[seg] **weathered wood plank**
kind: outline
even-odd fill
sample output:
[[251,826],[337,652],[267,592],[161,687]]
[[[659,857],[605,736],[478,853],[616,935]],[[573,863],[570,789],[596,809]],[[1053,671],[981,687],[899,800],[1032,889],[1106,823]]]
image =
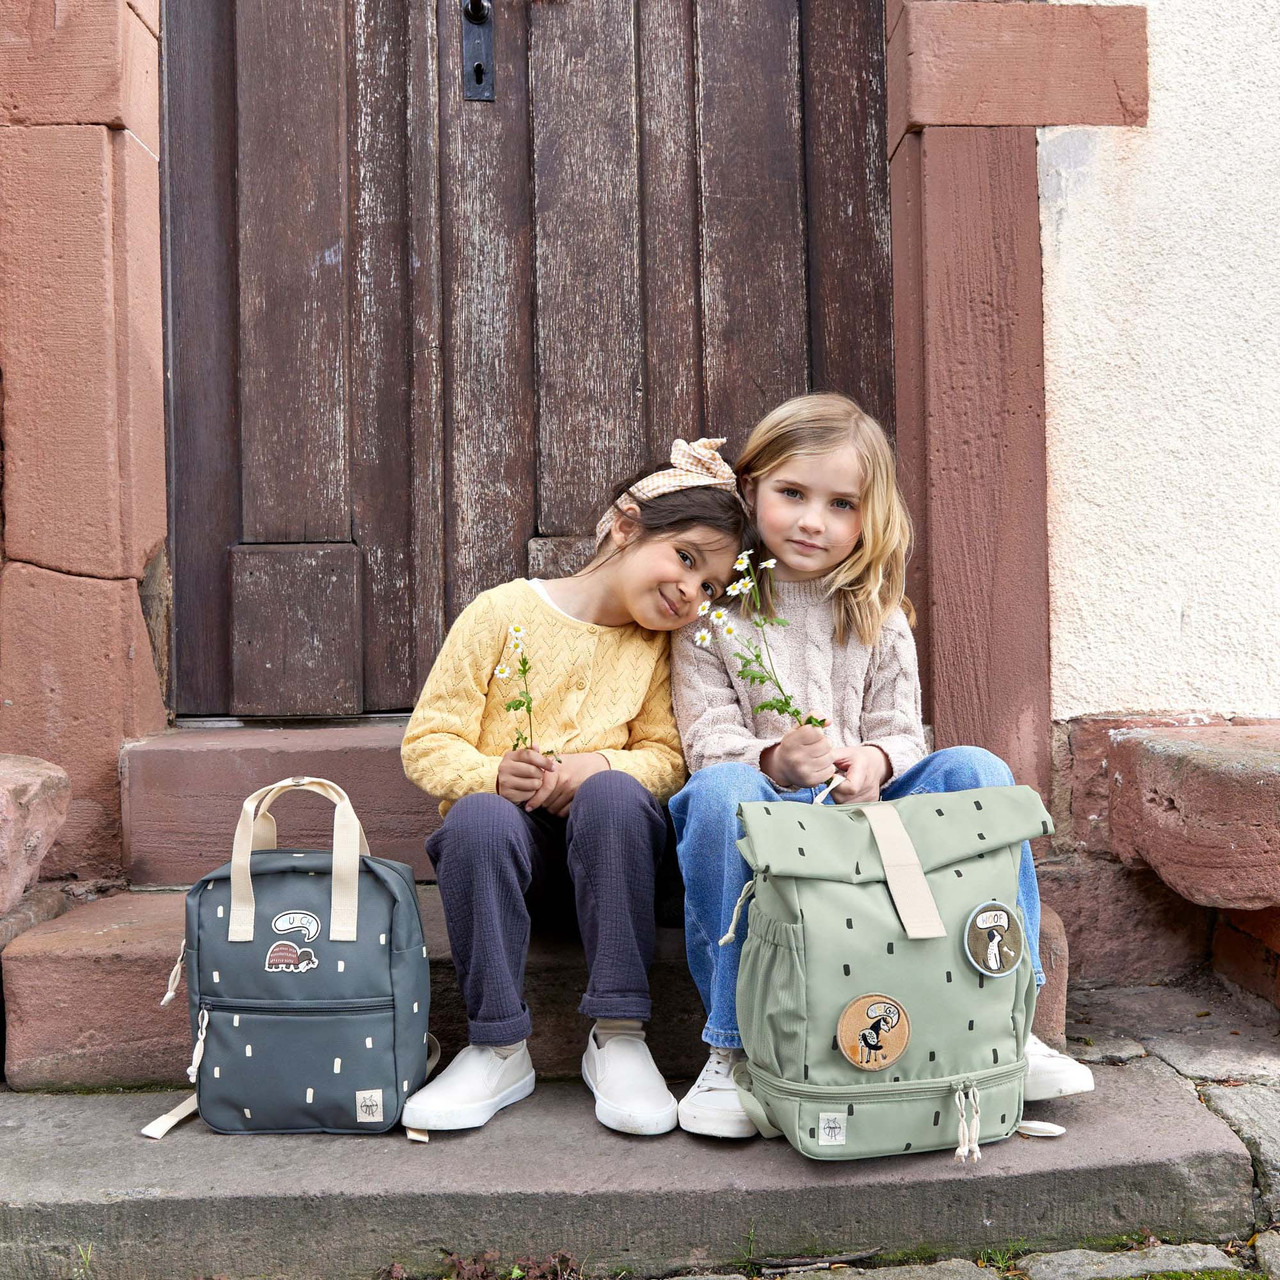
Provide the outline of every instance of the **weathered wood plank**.
[[739,447],[758,418],[785,398],[803,392],[808,384],[808,337],[803,199],[804,190],[799,61],[800,53],[798,0],[744,0],[735,4],[701,0],[697,8],[702,239],[705,411],[708,432]]
[[362,710],[362,663],[359,549],[350,543],[246,544],[231,548],[233,690],[232,713],[244,716],[311,716],[357,714]]
[[447,620],[451,620],[479,591],[525,572],[527,539],[534,534],[536,447],[532,319],[533,304],[528,79],[528,15],[523,0],[494,0],[496,102],[465,102],[462,96],[459,29],[460,8],[455,0],[441,0],[437,9],[440,34],[441,230],[448,476],[445,552]]
[[543,4],[530,6],[530,87],[534,149],[539,461],[538,528],[542,534],[584,533],[596,520],[601,495],[644,463],[645,456],[636,59],[633,0],[594,0],[589,4]]
[[167,417],[170,466],[170,552],[174,582],[173,706],[179,714],[224,715],[230,706],[230,603],[226,548],[239,538],[240,517],[236,294],[236,161],[234,15],[230,5],[170,3],[165,12],[163,180]]
[[528,543],[528,573],[529,577],[552,578],[569,576],[579,571],[590,561],[595,549],[594,535],[571,535],[558,537],[534,538]]
[[931,0],[906,4],[893,32],[888,104],[888,145],[891,152],[904,132],[930,125],[1145,125],[1148,108],[1147,16],[1145,5],[992,4],[976,0]]
[[672,437],[694,438],[703,435],[702,326],[700,313],[697,138],[694,115],[695,85],[693,10],[686,0],[646,0],[636,5],[640,88],[640,167],[642,188],[644,295],[646,460],[657,461],[667,456]]
[[843,391],[893,433],[893,334],[888,162],[885,140],[885,47],[882,0],[803,0],[802,13],[812,379],[815,389]]
[[346,541],[351,535],[346,396],[347,349],[345,0],[282,4],[275,0],[236,0],[237,104],[239,140],[238,188],[240,388],[244,541]]
[[413,453],[410,431],[410,285],[407,256],[407,0],[351,0],[349,49],[348,194],[350,249],[350,407],[352,534],[363,557],[364,710],[393,709],[411,705],[416,694],[412,540]]
[[443,637],[445,564],[443,518],[445,508],[444,469],[445,423],[442,380],[442,337],[443,307],[441,294],[440,199],[439,54],[435,0],[409,0],[407,115],[409,244],[411,375],[410,431],[412,592],[414,613],[413,702],[428,673]]
[[1017,779],[1048,793],[1050,740],[1048,578],[1041,274],[1035,129],[926,129],[921,145],[924,413],[928,466],[929,565],[934,722],[938,745],[973,742],[1005,757]]

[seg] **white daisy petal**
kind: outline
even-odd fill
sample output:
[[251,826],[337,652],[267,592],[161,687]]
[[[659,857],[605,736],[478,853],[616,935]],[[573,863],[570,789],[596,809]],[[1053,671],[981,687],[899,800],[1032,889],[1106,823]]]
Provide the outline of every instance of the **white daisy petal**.
[[738,595],[749,591],[752,585],[752,580],[748,577],[743,577],[734,584],[738,589]]

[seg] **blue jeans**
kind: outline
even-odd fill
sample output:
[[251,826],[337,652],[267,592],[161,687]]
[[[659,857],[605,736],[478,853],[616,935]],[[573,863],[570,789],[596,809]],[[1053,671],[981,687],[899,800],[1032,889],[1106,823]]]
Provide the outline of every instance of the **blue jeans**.
[[[720,948],[717,940],[727,932],[736,901],[752,873],[735,846],[741,831],[736,816],[737,804],[748,801],[791,800],[810,802],[821,787],[781,793],[767,776],[749,765],[726,763],[699,769],[670,803],[685,891],[686,948],[690,969],[708,1015],[702,1038],[709,1045],[730,1048],[742,1046],[736,1016],[736,983],[747,918],[744,912],[734,942]],[[1014,783],[1008,764],[983,748],[956,745],[933,753],[884,786],[880,799],[890,800],[913,794],[946,792]],[[1041,907],[1034,863],[1028,841],[1022,842],[1017,903],[1022,908],[1037,988],[1045,982],[1038,949]]]

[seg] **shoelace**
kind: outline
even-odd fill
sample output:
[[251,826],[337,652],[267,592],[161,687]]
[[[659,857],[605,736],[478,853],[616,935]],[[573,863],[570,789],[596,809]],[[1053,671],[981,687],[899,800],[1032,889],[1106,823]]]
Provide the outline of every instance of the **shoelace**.
[[736,1088],[732,1079],[733,1061],[717,1054],[709,1057],[700,1074],[698,1081],[698,1087],[710,1089],[723,1089]]

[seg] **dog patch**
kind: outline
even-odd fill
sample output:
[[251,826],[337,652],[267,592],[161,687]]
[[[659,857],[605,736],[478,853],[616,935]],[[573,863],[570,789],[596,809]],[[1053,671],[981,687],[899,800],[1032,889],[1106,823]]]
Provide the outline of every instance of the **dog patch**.
[[965,952],[970,962],[979,973],[992,978],[1008,976],[1016,971],[1024,950],[1024,936],[1020,920],[1014,910],[996,900],[977,905],[971,914],[965,927],[964,940]]
[[910,1023],[906,1010],[899,1002],[880,993],[863,995],[850,1002],[841,1013],[837,1028],[837,1044],[849,1063],[862,1070],[879,1071],[893,1064],[905,1050],[910,1038]]

